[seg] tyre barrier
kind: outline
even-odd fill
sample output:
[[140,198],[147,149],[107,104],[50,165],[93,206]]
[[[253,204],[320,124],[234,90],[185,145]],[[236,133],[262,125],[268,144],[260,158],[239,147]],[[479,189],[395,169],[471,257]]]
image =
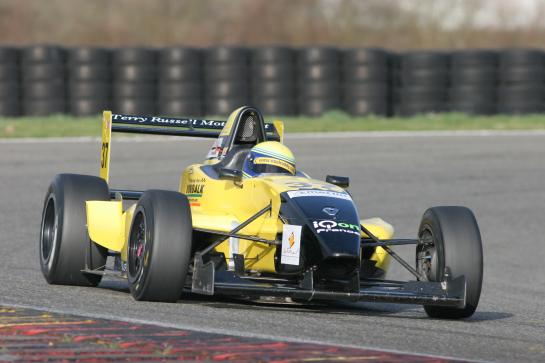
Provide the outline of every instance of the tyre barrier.
[[515,49],[502,52],[499,57],[499,82],[497,94],[498,100],[498,112],[506,114],[517,114],[540,113],[545,112],[545,56],[543,52],[535,49]]
[[341,81],[342,88],[341,92],[343,109],[349,113],[356,116],[373,114],[384,116],[391,114],[391,101],[392,97],[391,86],[392,77],[391,74],[391,62],[392,54],[386,50],[375,48],[368,49],[348,49],[343,51],[341,55],[341,62],[342,66]]
[[295,78],[296,74],[295,65],[295,53],[292,48],[276,46],[262,47],[254,49],[250,52],[250,71],[249,94],[252,104],[259,108],[266,114],[283,115],[292,115],[296,114],[296,102],[294,101],[295,91]]
[[340,64],[340,53],[338,49],[329,47],[310,47],[297,50],[296,63],[296,67],[297,83],[296,88],[298,103],[298,110],[301,114],[313,116],[318,116],[331,109],[341,109],[340,83],[341,79]]
[[86,47],[70,48],[67,53],[67,84],[68,106],[70,114],[77,116],[86,116],[98,114],[103,110],[111,108],[112,81],[111,55],[109,51],[101,48]]
[[452,53],[451,58],[449,102],[449,110],[457,112],[463,112],[469,114],[487,115],[496,113],[497,107],[498,60],[498,52],[490,50],[471,50],[469,51],[459,51]]
[[128,47],[113,50],[112,55],[112,107],[117,112],[125,114],[155,114],[156,110],[157,68],[157,49],[141,48]]
[[5,116],[17,116],[21,114],[20,93],[20,64],[19,59],[20,55],[17,49],[9,47],[0,48],[0,115]]
[[441,112],[448,110],[447,103],[447,94],[450,83],[449,80],[449,57],[448,53],[433,51],[416,51],[404,53],[399,56],[398,66],[394,68],[394,95],[393,99],[394,107],[394,113],[401,116],[411,116],[422,113]]
[[183,116],[223,115],[242,105],[251,104],[271,115],[320,115],[330,110],[339,109],[354,115],[407,116],[423,113],[451,111],[483,115],[545,113],[545,51],[538,49],[487,49],[447,51],[426,50],[397,53],[382,48],[355,48],[345,49],[317,46],[298,48],[282,46],[264,46],[249,48],[223,46],[203,49],[177,46],[157,49],[138,47],[111,49],[88,47],[65,48],[51,45],[37,45],[20,48],[0,46],[0,116],[45,115],[61,113],[83,116],[98,114],[105,108],[121,113],[139,113]]
[[221,47],[211,48],[204,51],[203,59],[204,109],[205,114],[212,115],[223,115],[228,114],[238,107],[250,103],[249,94],[249,52],[247,48],[220,46]]
[[158,114],[169,116],[176,116],[180,115],[191,116],[199,116],[203,114],[202,60],[202,51],[194,48],[174,47],[159,50],[158,61],[157,109]]
[[39,45],[21,49],[21,79],[22,111],[24,115],[41,116],[66,113],[67,109],[66,104],[66,92],[65,88],[66,76],[66,50],[60,47],[45,45]]

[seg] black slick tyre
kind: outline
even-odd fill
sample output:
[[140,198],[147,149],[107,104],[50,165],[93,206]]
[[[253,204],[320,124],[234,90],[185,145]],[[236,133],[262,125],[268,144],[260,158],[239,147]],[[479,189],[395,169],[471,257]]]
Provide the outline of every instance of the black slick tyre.
[[107,255],[107,249],[90,241],[87,231],[86,210],[85,201],[90,200],[109,200],[109,191],[106,182],[102,179],[92,176],[72,174],[59,174],[54,178],[46,194],[43,211],[39,247],[40,263],[42,272],[47,282],[51,284],[60,284],[82,286],[97,286],[101,280],[102,275],[86,274],[81,272],[86,266],[92,270],[100,269],[105,266]]
[[128,249],[128,279],[131,293],[136,300],[164,302],[176,302],[181,295],[186,278],[191,253],[192,225],[191,213],[188,200],[183,194],[171,191],[149,190],[144,193],[138,202],[134,214],[129,236]]
[[470,317],[476,310],[480,297],[483,273],[483,255],[480,231],[473,213],[468,208],[456,206],[443,206],[430,208],[423,215],[419,230],[419,236],[420,242],[417,246],[416,257],[417,270],[424,275],[431,281],[444,281],[446,269],[450,275],[450,280],[464,275],[466,279],[466,305],[462,308],[426,305],[424,307],[427,315],[433,318],[448,319],[458,319]]

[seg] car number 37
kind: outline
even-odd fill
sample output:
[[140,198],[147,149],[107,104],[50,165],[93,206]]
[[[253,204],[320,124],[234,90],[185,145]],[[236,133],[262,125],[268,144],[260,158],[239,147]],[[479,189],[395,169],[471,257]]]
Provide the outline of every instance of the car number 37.
[[330,184],[326,184],[307,182],[288,182],[284,184],[288,187],[300,189],[314,189],[328,191],[334,191],[338,192],[339,191],[339,187]]

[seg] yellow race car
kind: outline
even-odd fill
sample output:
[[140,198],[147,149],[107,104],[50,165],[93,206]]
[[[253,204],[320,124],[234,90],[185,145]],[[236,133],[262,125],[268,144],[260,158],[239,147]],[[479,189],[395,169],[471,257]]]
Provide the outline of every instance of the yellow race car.
[[[416,239],[393,239],[393,226],[378,218],[361,219],[348,190],[348,177],[329,176],[323,181],[312,179],[297,167],[294,155],[283,143],[284,129],[282,122],[265,123],[260,111],[252,107],[241,107],[233,112],[226,121],[122,115],[105,111],[103,115],[100,176],[60,174],[54,178],[45,197],[39,246],[41,269],[46,280],[52,284],[95,286],[107,275],[127,280],[131,293],[136,300],[175,302],[186,293],[213,295],[217,294],[248,298],[281,297],[297,302],[342,300],[422,304],[429,316],[443,318],[463,318],[472,315],[478,304],[481,289],[483,265],[480,232],[473,214],[468,208],[448,206],[430,208],[424,214]],[[139,191],[109,189],[108,183],[112,132],[155,134],[216,139],[205,160],[187,167],[181,174],[178,191],[153,190]],[[415,276],[412,281],[395,281],[384,278],[392,257]],[[408,263],[392,250],[391,246],[415,244],[415,265]],[[106,263],[109,256],[114,263]]]

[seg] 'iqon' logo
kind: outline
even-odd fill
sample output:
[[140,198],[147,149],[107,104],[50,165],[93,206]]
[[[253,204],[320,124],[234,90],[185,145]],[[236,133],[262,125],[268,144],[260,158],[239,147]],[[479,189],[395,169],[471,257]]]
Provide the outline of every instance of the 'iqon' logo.
[[338,222],[331,220],[322,220],[320,221],[313,221],[313,225],[317,233],[339,232],[346,233],[350,233],[360,235],[360,225],[351,224],[343,222]]

